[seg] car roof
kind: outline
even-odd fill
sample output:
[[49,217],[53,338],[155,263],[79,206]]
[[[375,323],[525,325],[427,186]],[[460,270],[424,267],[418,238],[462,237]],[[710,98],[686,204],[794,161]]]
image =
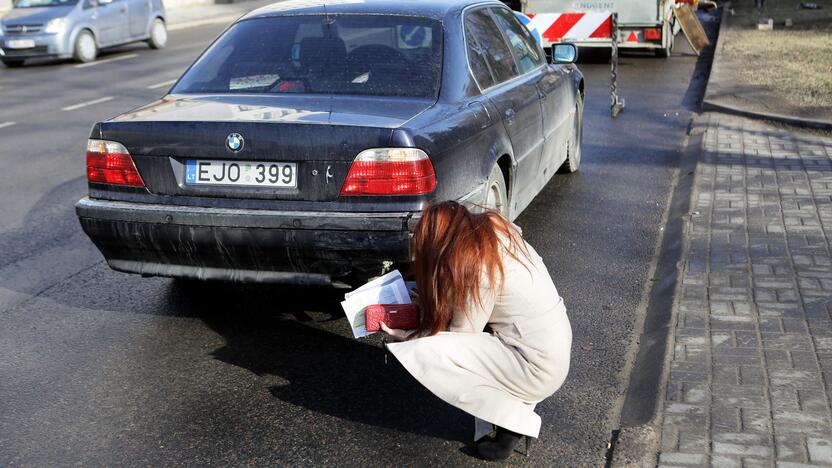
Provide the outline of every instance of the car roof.
[[443,19],[447,14],[459,11],[470,5],[489,3],[500,5],[500,1],[494,0],[285,0],[255,10],[243,17],[243,19],[284,15],[311,14],[379,14],[421,16]]

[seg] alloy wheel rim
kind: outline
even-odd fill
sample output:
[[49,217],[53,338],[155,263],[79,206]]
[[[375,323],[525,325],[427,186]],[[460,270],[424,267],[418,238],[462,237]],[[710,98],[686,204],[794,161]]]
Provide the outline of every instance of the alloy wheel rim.
[[153,32],[154,42],[159,45],[165,45],[167,40],[167,34],[163,24],[159,21],[157,21],[154,26]]
[[91,36],[86,34],[81,37],[79,50],[82,57],[87,60],[94,58],[95,48],[95,44]]
[[502,192],[498,183],[494,182],[489,188],[489,194],[487,202],[487,207],[495,210],[504,215],[504,203],[503,196]]

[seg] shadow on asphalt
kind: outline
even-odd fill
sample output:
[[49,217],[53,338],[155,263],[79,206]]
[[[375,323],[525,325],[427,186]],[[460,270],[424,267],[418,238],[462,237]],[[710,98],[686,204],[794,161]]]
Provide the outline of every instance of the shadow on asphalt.
[[[718,39],[719,29],[719,20],[722,9],[720,8],[709,11],[701,11],[698,15],[705,31],[712,45],[707,47],[701,51],[687,89],[684,95],[682,103],[684,107],[697,113],[700,109],[709,78],[712,64],[715,45]],[[684,51],[689,54],[694,54],[693,50],[685,40],[679,40],[682,46]],[[679,39],[683,39],[683,35],[679,33]]]
[[187,282],[174,282],[170,290],[172,302],[178,304],[177,315],[200,316],[206,325],[224,338],[227,344],[211,353],[213,357],[223,362],[244,368],[260,376],[271,375],[288,381],[285,385],[274,385],[268,388],[274,398],[320,413],[364,424],[449,440],[467,442],[471,440],[473,426],[471,417],[441,401],[422,386],[390,355],[385,366],[385,354],[377,337],[358,340],[344,337],[322,328],[337,320],[341,329],[343,314],[339,303],[343,298],[343,291],[317,288],[302,289],[271,286],[242,286],[230,284],[213,284],[209,287]]
[[[41,196],[37,200],[26,213],[20,225],[0,232],[0,268],[19,261],[23,260],[46,245],[50,245],[56,231],[75,233],[81,233],[80,227],[74,213],[74,204],[80,196],[76,195],[85,192],[87,184],[86,174],[69,180],[52,187]],[[11,194],[4,197],[4,203],[25,203],[24,197]]]

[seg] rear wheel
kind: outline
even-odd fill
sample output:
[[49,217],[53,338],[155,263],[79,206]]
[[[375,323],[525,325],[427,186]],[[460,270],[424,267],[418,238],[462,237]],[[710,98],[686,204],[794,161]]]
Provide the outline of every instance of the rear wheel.
[[655,53],[656,57],[662,58],[666,58],[670,57],[671,53],[672,41],[671,42],[668,46],[669,47],[663,48],[655,49]]
[[16,68],[21,66],[25,63],[23,59],[3,59],[2,62],[6,67],[11,68]]
[[495,165],[489,178],[487,185],[487,190],[485,204],[486,208],[497,211],[507,219],[509,214],[509,204],[507,186],[503,173],[499,166]]
[[575,115],[572,132],[568,144],[567,155],[567,159],[561,167],[560,172],[573,173],[578,171],[581,162],[582,150],[582,125],[583,99],[579,94],[577,99]]
[[91,62],[96,59],[98,52],[98,48],[94,37],[91,32],[87,30],[83,30],[78,35],[75,42],[73,56],[74,60],[83,63]]
[[168,36],[166,26],[163,20],[156,18],[152,24],[150,37],[147,42],[152,49],[161,49],[165,47],[168,40]]

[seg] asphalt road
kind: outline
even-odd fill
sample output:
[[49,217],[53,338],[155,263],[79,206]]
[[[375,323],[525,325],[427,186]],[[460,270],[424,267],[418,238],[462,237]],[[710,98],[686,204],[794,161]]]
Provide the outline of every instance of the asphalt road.
[[[391,359],[388,366],[377,341],[353,341],[338,304],[342,291],[229,286],[191,287],[160,278],[145,279],[110,271],[78,225],[72,205],[85,194],[84,149],[91,124],[157,98],[222,28],[209,26],[172,33],[169,49],[154,52],[141,45],[123,47],[88,66],[49,62],[14,70],[0,68],[0,401],[0,465],[219,465],[258,464],[313,465],[465,465],[482,463],[463,453],[473,431],[471,418],[437,400]],[[688,54],[667,59],[633,56],[621,58],[620,86],[628,107],[618,119],[609,118],[609,67],[604,63],[581,63],[587,82],[583,164],[579,174],[557,176],[517,221],[547,263],[569,311],[574,333],[572,371],[563,389],[538,406],[544,427],[529,459],[514,456],[511,464],[599,466],[616,419],[616,406],[627,383],[625,360],[639,315],[670,188],[690,116],[704,85],[695,69],[696,57]]]

